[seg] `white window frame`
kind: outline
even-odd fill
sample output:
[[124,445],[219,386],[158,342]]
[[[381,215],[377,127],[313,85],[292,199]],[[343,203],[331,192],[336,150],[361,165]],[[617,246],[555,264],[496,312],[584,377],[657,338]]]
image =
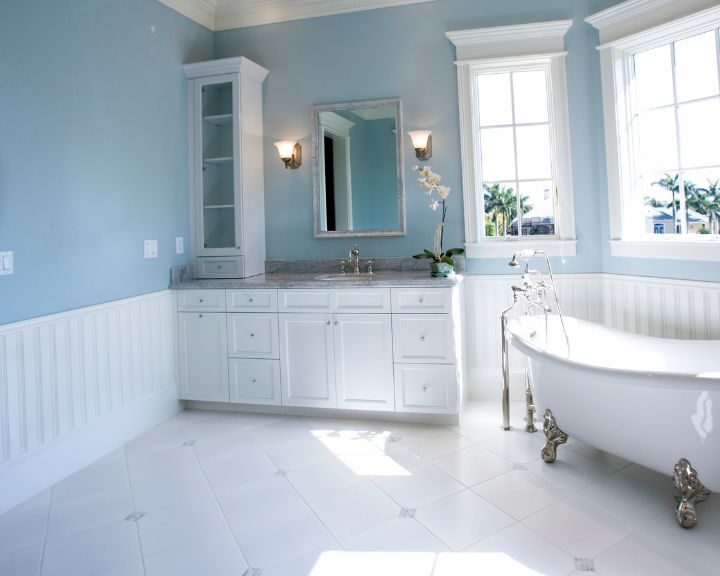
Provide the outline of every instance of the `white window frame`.
[[637,194],[633,187],[636,172],[635,161],[637,154],[632,132],[625,129],[631,121],[631,61],[634,54],[720,27],[720,6],[716,0],[629,0],[585,19],[600,32],[600,52],[610,225],[610,248],[612,256],[625,257],[720,261],[720,237],[705,238],[701,235],[663,235],[639,234]]
[[[508,258],[516,251],[529,248],[547,251],[552,256],[574,256],[576,252],[574,202],[573,195],[564,43],[563,39],[573,20],[558,21],[449,32],[445,35],[456,46],[464,202],[466,253],[469,258]],[[523,70],[530,67],[542,68],[548,71],[548,95],[551,105],[549,121],[552,127],[551,142],[554,184],[555,224],[556,235],[551,236],[489,237],[485,235],[484,192],[480,149],[478,103],[474,78],[476,74],[492,70],[503,71]]]

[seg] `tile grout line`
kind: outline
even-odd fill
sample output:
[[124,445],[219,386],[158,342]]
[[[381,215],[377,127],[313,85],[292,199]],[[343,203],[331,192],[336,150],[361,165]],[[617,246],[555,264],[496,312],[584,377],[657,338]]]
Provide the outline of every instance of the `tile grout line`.
[[56,483],[50,489],[50,495],[49,499],[44,532],[43,537],[41,552],[41,559],[38,574],[41,576],[43,573],[45,565],[45,558],[47,543],[47,537],[49,526],[49,522],[51,510]]
[[[133,483],[129,469],[129,463],[125,444],[122,448],[130,495],[133,513],[137,512]],[[146,576],[147,574],[144,555],[139,523],[140,518],[134,522],[136,530],[136,535],[138,543],[141,563],[143,574]]]

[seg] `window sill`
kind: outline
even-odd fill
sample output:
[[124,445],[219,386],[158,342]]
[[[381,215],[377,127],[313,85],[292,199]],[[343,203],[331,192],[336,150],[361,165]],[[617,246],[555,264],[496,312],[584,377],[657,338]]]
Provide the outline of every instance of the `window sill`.
[[511,258],[514,253],[519,251],[528,249],[544,251],[551,257],[567,257],[576,255],[576,240],[560,240],[556,239],[534,240],[518,240],[510,238],[504,238],[502,239],[488,239],[479,243],[466,244],[466,258]]
[[720,238],[711,240],[662,240],[653,241],[647,240],[610,240],[611,255],[615,257],[642,258],[703,261],[720,261]]

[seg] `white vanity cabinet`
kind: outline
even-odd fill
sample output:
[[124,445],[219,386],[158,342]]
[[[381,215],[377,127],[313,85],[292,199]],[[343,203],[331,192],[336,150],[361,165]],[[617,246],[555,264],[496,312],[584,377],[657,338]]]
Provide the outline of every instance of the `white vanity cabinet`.
[[393,340],[395,369],[394,380],[397,412],[456,413],[458,409],[461,376],[458,358],[460,328],[458,319],[459,314],[456,291],[446,288],[392,288]]
[[188,83],[190,212],[191,216],[191,255],[197,278],[242,278],[264,273],[265,256],[262,99],[262,86],[267,70],[243,57],[238,57],[184,65]]
[[280,316],[281,367],[283,405],[392,411],[394,407],[394,394],[392,352],[392,326],[390,313],[390,288],[362,288],[327,290],[318,289],[298,290],[279,290],[279,306]]
[[181,399],[192,400],[228,402],[229,396],[226,313],[188,312],[179,312],[178,325],[179,330],[180,386],[179,395]]
[[346,288],[269,289],[261,288],[186,290],[179,294],[181,398],[190,399],[292,407],[449,414],[457,414],[461,395],[461,372],[458,353],[460,332],[457,287],[425,288],[350,287]]
[[281,405],[280,372],[280,357],[276,290],[226,290],[228,355],[229,359],[229,401],[234,403],[272,405]]

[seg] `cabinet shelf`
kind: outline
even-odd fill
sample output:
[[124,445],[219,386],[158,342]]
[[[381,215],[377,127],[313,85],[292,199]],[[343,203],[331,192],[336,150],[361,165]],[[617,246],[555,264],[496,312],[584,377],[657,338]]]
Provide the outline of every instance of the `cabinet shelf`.
[[217,165],[222,165],[230,163],[233,161],[233,156],[225,157],[204,158],[203,161],[204,164]]
[[223,204],[221,205],[205,205],[204,208],[207,209],[223,209],[234,208],[234,204]]
[[220,114],[216,115],[212,115],[204,116],[203,119],[204,122],[218,126],[226,125],[231,123],[233,118],[233,114]]

